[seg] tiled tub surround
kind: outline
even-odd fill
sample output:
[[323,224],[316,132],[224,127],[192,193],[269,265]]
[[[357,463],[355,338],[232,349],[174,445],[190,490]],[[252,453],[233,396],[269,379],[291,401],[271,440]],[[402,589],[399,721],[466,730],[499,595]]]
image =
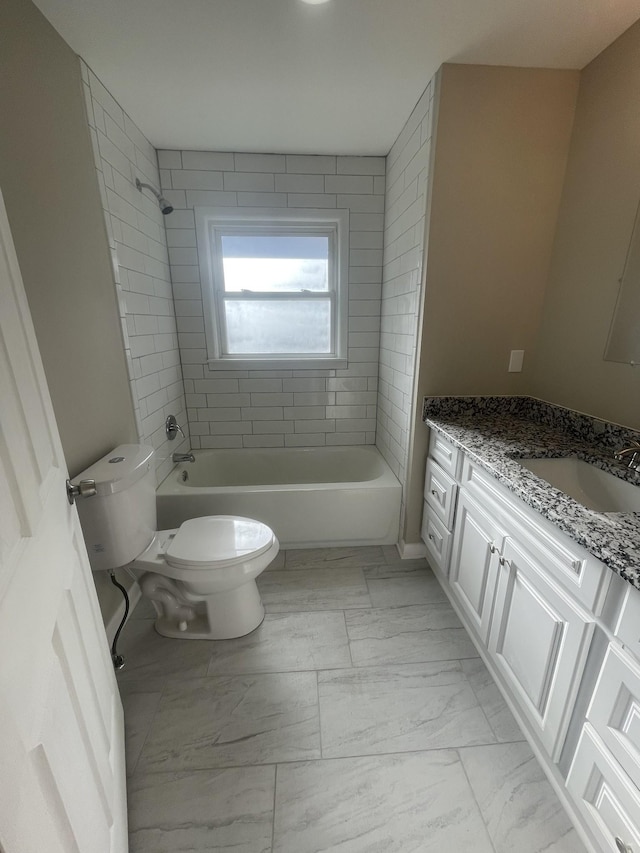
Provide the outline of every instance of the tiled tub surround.
[[376,444],[405,489],[410,465],[409,456],[416,403],[414,392],[416,353],[422,301],[421,291],[431,147],[433,128],[435,79],[426,88],[387,157],[387,185],[385,203],[384,260],[383,258],[379,387]]
[[640,515],[636,513],[600,513],[589,510],[518,464],[518,458],[575,456],[640,486],[640,475],[612,459],[614,450],[640,437],[638,432],[528,397],[442,397],[424,399],[423,414],[426,424],[440,433],[531,507],[627,581],[640,589]]
[[122,646],[128,665],[119,675],[126,719],[131,852],[238,851],[245,853],[314,853],[339,849],[355,853],[437,853],[448,848],[477,853],[583,853],[583,848],[509,711],[425,561],[400,561],[394,547],[286,551],[259,579],[267,614],[264,624],[248,637],[217,643],[171,640],[157,636],[144,601],[124,630]]
[[[196,448],[299,447],[330,445],[371,444],[375,442],[385,184],[385,158],[378,157],[315,156],[162,150],[158,152],[162,190],[175,211],[165,219],[192,445]],[[239,208],[347,208],[350,222],[348,368],[337,370],[208,370],[194,213],[195,206]]]
[[139,192],[135,185],[136,177],[158,188],[160,182],[155,149],[82,60],[80,59],[87,112],[109,243],[111,249],[135,414],[140,441],[152,445],[156,451],[157,478],[159,482],[171,471],[171,452],[186,449],[180,440],[167,441],[164,425],[167,414],[174,414],[187,432],[186,410],[174,306],[169,269],[164,217],[154,197],[147,191]]

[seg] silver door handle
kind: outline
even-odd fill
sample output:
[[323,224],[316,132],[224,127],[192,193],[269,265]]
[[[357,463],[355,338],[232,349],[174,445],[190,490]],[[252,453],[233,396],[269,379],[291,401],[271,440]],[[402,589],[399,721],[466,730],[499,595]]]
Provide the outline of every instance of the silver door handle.
[[624,842],[619,837],[615,837],[615,842],[618,849],[621,853],[633,853],[632,848]]

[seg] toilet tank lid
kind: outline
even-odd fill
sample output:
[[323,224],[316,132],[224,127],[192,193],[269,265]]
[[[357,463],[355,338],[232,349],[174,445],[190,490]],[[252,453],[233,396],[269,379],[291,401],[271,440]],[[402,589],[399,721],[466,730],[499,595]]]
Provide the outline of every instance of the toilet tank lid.
[[151,467],[154,450],[150,446],[135,444],[119,445],[81,473],[72,479],[72,484],[78,484],[81,480],[90,479],[95,480],[97,494],[103,496],[123,491],[128,488],[143,477]]

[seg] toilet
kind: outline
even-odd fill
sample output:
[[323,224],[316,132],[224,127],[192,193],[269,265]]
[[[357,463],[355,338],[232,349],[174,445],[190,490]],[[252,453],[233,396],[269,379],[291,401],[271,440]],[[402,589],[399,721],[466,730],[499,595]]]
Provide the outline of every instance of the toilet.
[[189,639],[227,639],[246,635],[259,626],[265,616],[255,579],[276,557],[280,546],[274,532],[262,522],[236,516],[209,516],[187,520],[177,529],[156,531],[155,470],[153,464],[153,448],[143,445],[120,445],[75,478],[73,484],[88,480],[95,482],[95,495],[80,499],[77,504],[92,570],[99,571],[126,567],[142,572],[139,581],[143,596],[152,601],[157,614],[155,628],[162,636]]

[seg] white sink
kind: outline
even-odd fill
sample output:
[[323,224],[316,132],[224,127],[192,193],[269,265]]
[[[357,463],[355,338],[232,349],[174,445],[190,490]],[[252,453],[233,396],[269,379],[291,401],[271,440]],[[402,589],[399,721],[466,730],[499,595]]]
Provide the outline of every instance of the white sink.
[[518,463],[587,508],[599,512],[640,512],[640,487],[628,481],[623,480],[597,467],[575,457],[563,458],[533,458],[517,459]]

